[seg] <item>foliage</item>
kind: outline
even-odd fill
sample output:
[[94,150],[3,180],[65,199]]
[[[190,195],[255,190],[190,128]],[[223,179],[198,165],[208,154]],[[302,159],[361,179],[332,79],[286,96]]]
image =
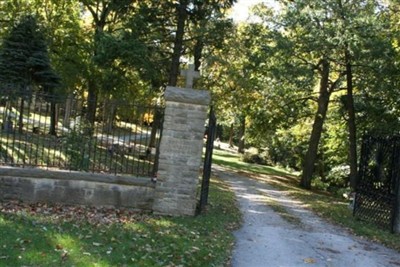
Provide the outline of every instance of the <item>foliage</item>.
[[43,33],[39,26],[35,17],[31,16],[26,16],[21,18],[18,24],[13,27],[9,34],[5,37],[0,54],[0,79],[2,83],[8,85],[9,88],[14,88],[18,91],[30,95],[33,90],[33,86],[38,86],[43,92],[52,92],[59,84],[59,77],[54,71],[51,66],[46,43]]
[[0,229],[2,233],[8,233],[0,239],[0,266],[11,266],[33,265],[48,266],[60,265],[71,266],[180,266],[222,266],[227,262],[233,245],[233,236],[230,232],[237,227],[240,220],[239,210],[236,206],[234,195],[228,186],[220,181],[213,178],[210,189],[209,207],[207,212],[194,218],[179,218],[154,216],[147,214],[139,214],[129,210],[74,207],[73,206],[38,204],[25,205],[16,203],[0,203]]
[[327,191],[338,194],[339,196],[343,193],[350,193],[349,183],[350,167],[347,165],[343,165],[341,166],[336,166],[330,170],[328,174],[323,179],[320,177],[315,178],[312,182],[314,188],[323,191]]
[[[87,107],[88,121],[103,120],[110,130],[117,119],[130,116],[135,110],[107,108],[117,98],[148,104],[161,96],[171,74],[171,63],[182,65],[194,61],[197,69],[201,68],[202,76],[194,86],[212,91],[214,105],[217,112],[218,122],[224,129],[222,138],[243,146],[268,151],[268,158],[279,165],[299,169],[304,165],[309,144],[319,143],[313,154],[316,159],[314,177],[324,180],[333,167],[349,164],[348,151],[354,145],[349,140],[348,124],[349,120],[346,90],[346,64],[351,63],[357,133],[356,140],[359,145],[363,132],[398,133],[400,129],[399,116],[399,54],[400,33],[398,23],[398,3],[394,1],[383,2],[374,0],[352,1],[322,0],[277,1],[281,9],[273,9],[262,3],[252,10],[258,18],[247,22],[235,23],[227,17],[227,11],[237,2],[232,0],[216,1],[182,1],[48,0],[0,1],[1,17],[0,37],[6,39],[21,19],[34,14],[48,50],[47,58],[40,56],[42,62],[49,62],[61,80],[59,93],[79,96]],[[332,90],[325,120],[320,128],[321,137],[310,142],[311,130],[318,106],[319,86],[321,79],[321,58],[329,62],[330,72],[328,84]],[[184,21],[180,50],[176,43],[178,21]],[[24,76],[13,73],[3,80],[2,86],[12,87],[9,82],[16,77],[21,80]],[[9,69],[4,67],[0,75],[7,75]],[[177,86],[183,85],[183,79],[177,78]],[[43,87],[34,82],[36,87]]]
[[330,170],[330,171],[326,177],[326,182],[328,182],[330,187],[342,188],[346,188],[348,186],[350,170],[348,165],[343,165],[341,166],[336,166]]
[[[356,140],[359,144],[363,132],[377,131],[397,132],[399,126],[396,106],[397,92],[390,89],[397,88],[397,61],[396,42],[390,42],[390,38],[398,40],[398,32],[392,26],[394,17],[389,7],[376,1],[347,2],[343,1],[280,1],[282,9],[275,11],[262,4],[253,9],[260,20],[237,26],[231,35],[241,43],[227,39],[227,47],[210,59],[208,70],[222,82],[214,87],[210,85],[218,102],[219,122],[226,125],[233,123],[237,128],[241,112],[246,112],[246,140],[250,146],[268,150],[271,157],[276,163],[298,169],[303,167],[306,157],[307,146],[315,142],[319,146],[314,150],[316,162],[310,166],[316,166],[314,176],[323,180],[332,168],[348,163],[349,146],[347,124],[349,119],[347,102],[345,73],[345,53],[349,53],[352,67],[356,121],[359,134]],[[321,138],[310,139],[313,117],[318,118],[322,115],[315,116],[321,78],[320,59],[326,60],[330,66],[327,87],[330,100],[325,119],[320,126]],[[236,79],[235,75],[244,79],[245,83],[237,83],[238,90],[230,86]],[[242,67],[251,73],[248,77],[241,73]],[[390,59],[388,64],[382,63]],[[235,92],[243,92],[243,96]]]
[[241,156],[241,159],[243,162],[250,163],[266,165],[267,163],[268,157],[267,153],[259,153],[258,149],[254,148],[248,148],[250,149],[246,149],[245,154],[244,152]]
[[242,161],[239,156],[235,153],[230,152],[222,150],[214,149],[213,152],[213,163],[220,165],[239,171],[243,172],[250,171],[259,173],[264,174],[268,174],[280,176],[286,176],[291,174],[291,172],[286,170],[282,168],[265,165],[253,164],[247,163]]
[[92,148],[94,141],[91,135],[87,134],[90,130],[90,125],[83,122],[80,122],[64,136],[63,141],[65,148],[65,152],[67,159],[67,164],[71,170],[84,171],[88,171],[90,161],[89,152]]

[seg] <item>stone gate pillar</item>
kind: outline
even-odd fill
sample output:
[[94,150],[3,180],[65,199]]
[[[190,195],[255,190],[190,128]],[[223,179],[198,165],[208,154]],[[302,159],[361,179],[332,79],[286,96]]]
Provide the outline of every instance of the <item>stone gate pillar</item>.
[[153,206],[154,213],[177,216],[184,215],[195,215],[197,200],[196,195],[199,178],[199,169],[200,171],[205,126],[205,122],[210,101],[210,94],[208,91],[191,89],[185,88],[167,87],[165,94],[166,105],[162,137],[160,147],[159,162],[157,180],[155,191],[155,198]]

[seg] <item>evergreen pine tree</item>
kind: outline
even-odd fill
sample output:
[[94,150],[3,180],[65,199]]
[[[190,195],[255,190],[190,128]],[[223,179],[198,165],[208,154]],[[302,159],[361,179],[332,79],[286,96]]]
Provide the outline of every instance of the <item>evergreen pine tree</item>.
[[52,92],[59,85],[60,81],[58,76],[51,67],[46,41],[44,35],[37,22],[35,17],[29,15],[22,18],[21,20],[4,39],[2,48],[0,52],[0,82],[4,85],[12,86],[14,91],[30,95],[35,85],[44,92]]
[[[55,93],[54,89],[58,87],[60,83],[60,79],[51,66],[46,41],[43,32],[39,26],[35,17],[28,15],[20,20],[12,29],[8,35],[4,38],[0,53],[0,81],[2,94],[10,97],[21,96],[19,131],[22,131],[22,125],[23,103],[25,99],[29,99],[35,89],[36,90],[51,94]],[[55,135],[55,124],[50,127],[50,133]],[[47,99],[51,102],[51,105],[55,105],[54,100]]]

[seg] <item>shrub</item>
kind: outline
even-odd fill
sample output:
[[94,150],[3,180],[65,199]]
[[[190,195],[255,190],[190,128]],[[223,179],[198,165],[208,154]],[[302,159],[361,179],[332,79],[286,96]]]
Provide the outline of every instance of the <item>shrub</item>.
[[265,164],[265,162],[259,154],[258,151],[258,149],[254,148],[250,148],[245,151],[245,153],[241,156],[241,160],[244,162],[249,163],[261,164]]
[[312,180],[312,188],[323,191],[327,191],[329,187],[329,184],[325,182],[322,181],[321,177],[317,177]]
[[314,178],[312,182],[312,187],[319,190],[334,192],[334,193],[341,194],[348,191],[348,184],[350,172],[350,167],[347,165],[341,165],[335,167],[331,169],[323,181],[320,177],[318,177]]
[[328,182],[330,187],[345,188],[348,186],[350,171],[350,166],[346,165],[341,165],[334,167],[331,169],[326,177],[326,181]]
[[82,125],[80,125],[70,131],[65,137],[64,141],[64,145],[66,149],[65,151],[69,167],[71,170],[88,171],[89,169],[89,149],[92,143],[92,139],[89,135],[85,133],[87,128]]
[[273,161],[271,160],[270,155],[268,149],[259,149],[252,147],[248,149],[247,149],[243,155],[242,154],[241,159],[243,162],[250,163],[265,165],[274,165]]

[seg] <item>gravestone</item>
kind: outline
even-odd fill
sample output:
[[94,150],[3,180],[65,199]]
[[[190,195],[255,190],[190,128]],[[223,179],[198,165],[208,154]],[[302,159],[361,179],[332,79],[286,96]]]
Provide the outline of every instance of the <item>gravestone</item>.
[[198,72],[194,72],[194,68],[191,65],[188,70],[182,72],[186,77],[186,84],[187,88],[167,87],[165,93],[166,106],[160,150],[157,180],[155,191],[155,198],[153,206],[154,213],[177,216],[184,215],[194,215],[196,210],[197,198],[196,194],[199,180],[199,172],[202,160],[204,126],[210,100],[210,95],[209,91],[192,89],[193,79],[199,76]]

